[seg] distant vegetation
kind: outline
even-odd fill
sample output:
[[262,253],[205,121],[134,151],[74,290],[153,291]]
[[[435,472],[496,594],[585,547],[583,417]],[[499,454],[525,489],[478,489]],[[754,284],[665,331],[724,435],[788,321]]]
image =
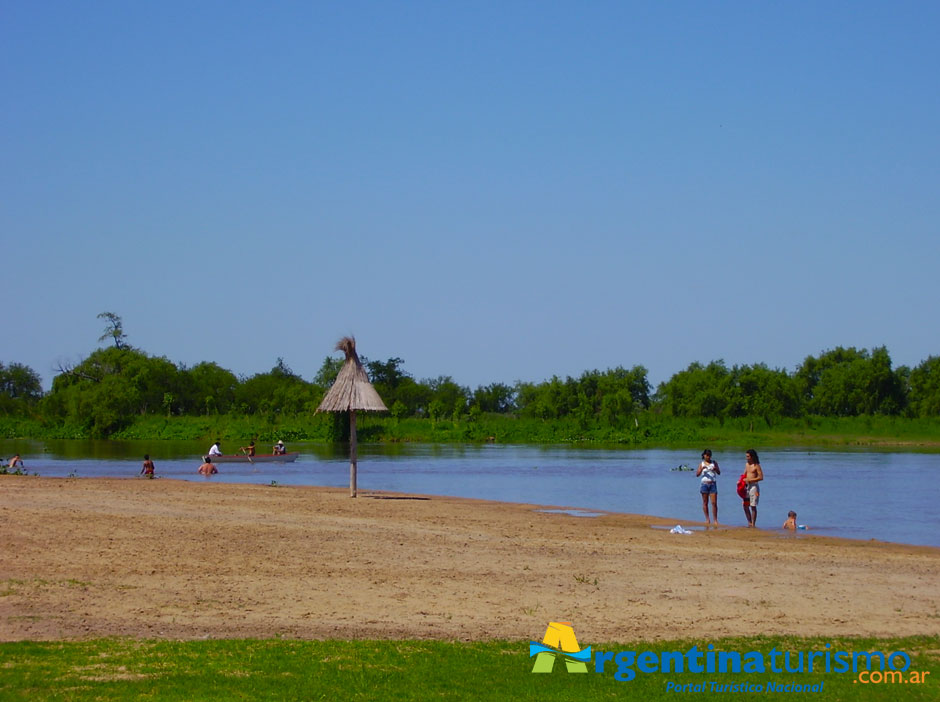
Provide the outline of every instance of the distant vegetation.
[[[362,360],[373,384],[390,410],[387,416],[363,418],[363,440],[562,442],[583,440],[638,444],[733,441],[734,436],[766,435],[767,443],[798,441],[800,437],[853,435],[940,440],[940,356],[931,356],[915,367],[893,367],[888,351],[838,347],[806,358],[794,373],[760,364],[727,367],[723,360],[692,364],[652,390],[644,366],[585,371],[578,377],[554,377],[541,382],[492,383],[472,389],[458,384],[449,376],[418,380],[404,370],[404,359]],[[217,433],[268,439],[343,441],[346,423],[331,415],[313,415],[343,361],[328,356],[312,380],[301,379],[280,358],[270,371],[242,378],[210,361],[187,367],[128,345],[119,316],[102,313],[109,325],[101,339],[113,339],[113,346],[97,349],[77,365],[60,367],[48,393],[43,393],[39,374],[20,363],[0,364],[0,438],[205,438]]]

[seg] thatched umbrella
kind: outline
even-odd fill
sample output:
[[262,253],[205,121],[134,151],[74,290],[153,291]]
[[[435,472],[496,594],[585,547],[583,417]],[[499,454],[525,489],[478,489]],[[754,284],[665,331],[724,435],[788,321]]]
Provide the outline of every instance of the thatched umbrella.
[[350,497],[357,497],[357,462],[356,411],[387,411],[386,406],[370,382],[355,349],[355,339],[351,337],[343,337],[334,348],[345,352],[346,360],[332,386],[315,412],[348,412],[350,424]]

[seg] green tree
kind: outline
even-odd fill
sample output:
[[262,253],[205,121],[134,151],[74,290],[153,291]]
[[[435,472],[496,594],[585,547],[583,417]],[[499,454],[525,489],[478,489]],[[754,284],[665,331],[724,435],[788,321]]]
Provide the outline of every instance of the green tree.
[[[131,385],[137,393],[138,399],[137,414],[154,414],[160,412],[179,413],[181,409],[179,399],[181,383],[180,372],[176,365],[164,357],[154,357],[140,351],[124,348],[126,358],[121,374]],[[167,393],[173,397],[170,405],[165,404]]]
[[890,357],[885,347],[879,347],[872,350],[839,347],[823,353],[818,359],[808,356],[796,374],[797,386],[802,395],[804,405],[809,413],[827,416],[856,416],[864,414],[898,415],[905,407],[904,381],[902,375],[892,370]]
[[492,383],[486,386],[478,386],[470,399],[471,406],[479,407],[480,412],[506,414],[516,409],[515,398],[515,388],[502,383]]
[[87,358],[74,367],[63,367],[54,379],[50,393],[43,398],[42,407],[49,416],[57,417],[75,425],[88,428],[95,436],[104,436],[127,425],[135,415],[179,410],[179,406],[167,408],[163,403],[168,392],[175,398],[180,394],[180,374],[176,366],[165,358],[149,356],[144,352],[128,347],[110,347],[96,350]]
[[784,417],[800,417],[800,406],[799,395],[795,380],[783,369],[770,369],[764,364],[756,364],[752,366],[734,366],[729,373],[727,389],[726,417],[761,417],[769,424]]
[[439,402],[442,409],[442,415],[448,413],[455,417],[462,415],[466,410],[469,392],[466,388],[459,386],[451,376],[440,376],[434,379],[425,379],[418,385],[426,387],[429,394],[430,402]]
[[909,394],[909,410],[912,415],[918,417],[940,417],[940,356],[930,356],[910,371],[908,378]]
[[520,415],[545,419],[576,418],[583,429],[595,423],[615,427],[624,425],[629,417],[650,407],[651,401],[647,370],[641,365],[629,369],[619,366],[614,369],[585,371],[577,380],[569,376],[563,382],[557,375],[540,384],[517,382],[514,389],[514,403]]
[[425,382],[417,382],[410,374],[403,370],[404,361],[400,358],[391,358],[384,362],[378,361],[370,361],[363,357],[362,362],[368,373],[371,383],[388,408],[399,402],[403,403],[407,408],[407,416],[427,416],[429,412],[429,407],[433,394],[431,388]]
[[282,357],[278,357],[275,364],[270,373],[276,377],[292,380],[301,380],[300,376],[296,375],[286,363]]
[[41,378],[31,367],[17,363],[5,365],[0,361],[0,414],[14,415],[29,412],[42,397]]
[[273,419],[279,416],[307,413],[312,414],[323,395],[323,391],[294,374],[281,358],[278,358],[276,364],[269,372],[257,374],[239,383],[235,389],[235,407],[249,415],[256,414],[264,414]]
[[439,399],[434,399],[429,403],[428,410],[429,416],[434,423],[442,419],[447,413],[449,408]]
[[402,398],[398,397],[398,389],[412,377],[402,369],[404,362],[402,358],[390,358],[386,362],[362,360],[373,386],[387,405],[401,398],[407,406],[409,403]]
[[401,369],[404,363],[403,359],[395,357],[389,359],[385,362],[367,360],[364,364],[368,372],[371,381],[373,385],[380,384],[392,389],[398,386],[404,378],[411,376]]
[[628,418],[650,407],[650,385],[647,378],[647,369],[642,366],[635,366],[629,370],[621,366],[602,372],[597,371],[581,376],[585,381],[590,377],[592,383],[586,385],[593,390],[592,403],[595,415],[607,426],[622,427]]
[[42,395],[41,378],[31,367],[18,363],[12,363],[7,366],[0,362],[0,393],[11,399],[32,402],[39,400]]
[[111,312],[103,312],[97,315],[97,319],[106,319],[106,325],[104,333],[99,337],[98,341],[112,340],[116,348],[122,349],[127,347],[126,340],[126,335],[123,331],[123,325],[121,317]]
[[181,371],[181,389],[184,412],[192,414],[202,414],[227,413],[233,409],[235,398],[235,390],[238,385],[238,378],[230,371],[222,368],[213,362],[201,362],[195,366]]
[[331,357],[327,356],[324,360],[313,380],[314,384],[326,390],[332,386],[336,379],[344,363],[344,359]]
[[400,381],[395,389],[390,391],[385,385],[375,386],[386,405],[400,401],[404,403],[408,409],[409,416],[427,416],[432,398],[431,389],[424,383],[415,381],[412,377],[405,377]]
[[668,414],[679,417],[709,417],[713,418],[724,417],[727,412],[727,392],[730,386],[729,377],[730,373],[723,360],[711,361],[706,367],[698,362],[691,363],[686,369],[675,374],[666,382],[660,385],[657,394],[663,410]]
[[176,397],[173,393],[168,392],[164,393],[163,406],[166,412],[166,416],[169,418],[176,402]]
[[397,401],[391,406],[390,410],[391,416],[398,420],[406,416],[408,411],[404,403]]
[[572,407],[572,391],[574,383],[569,376],[568,382],[562,381],[558,376],[554,376],[549,380],[539,384],[523,383],[517,383],[516,390],[517,404],[522,415],[548,420],[561,418],[569,415]]

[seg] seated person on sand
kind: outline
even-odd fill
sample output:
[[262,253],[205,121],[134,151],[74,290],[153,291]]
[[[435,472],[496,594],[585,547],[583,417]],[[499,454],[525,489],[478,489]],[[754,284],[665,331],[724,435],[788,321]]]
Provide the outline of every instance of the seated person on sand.
[[199,467],[198,472],[202,475],[207,477],[213,474],[217,474],[218,472],[217,468],[211,463],[211,458],[206,456],[206,462]]
[[788,512],[788,517],[781,528],[791,530],[796,530],[797,527],[796,522],[796,512],[792,510]]

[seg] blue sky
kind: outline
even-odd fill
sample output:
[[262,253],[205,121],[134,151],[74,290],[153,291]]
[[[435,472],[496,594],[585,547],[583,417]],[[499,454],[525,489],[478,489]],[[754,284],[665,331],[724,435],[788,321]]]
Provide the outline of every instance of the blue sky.
[[447,374],[463,385],[543,379],[622,365],[644,365],[656,384],[697,360],[790,368],[832,346],[888,347],[895,365],[914,365],[940,351],[936,304],[940,296],[940,90],[940,5],[923,2],[175,2],[0,2],[0,192],[4,292],[2,361],[27,363],[49,384],[57,363],[78,361],[97,347],[102,310],[120,314],[132,345],[189,366],[208,359],[245,376],[269,370],[278,357],[309,380],[342,334],[353,334],[369,359],[401,358],[418,379]]

